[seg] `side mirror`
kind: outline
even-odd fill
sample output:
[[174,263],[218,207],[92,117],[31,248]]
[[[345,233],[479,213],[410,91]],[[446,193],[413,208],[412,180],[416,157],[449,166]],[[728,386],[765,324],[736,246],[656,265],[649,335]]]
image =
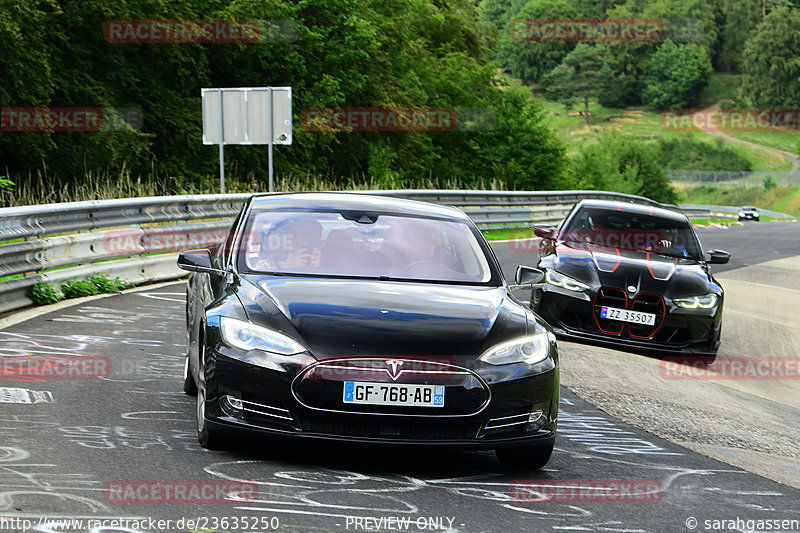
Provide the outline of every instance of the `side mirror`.
[[709,257],[708,264],[725,264],[729,262],[731,254],[723,250],[713,249],[708,251]]
[[517,267],[515,278],[515,284],[521,286],[537,285],[543,283],[545,279],[545,274],[541,269],[521,265]]
[[541,225],[534,225],[534,234],[538,237],[545,239],[549,239],[553,240],[556,238],[557,230],[555,226],[547,224],[543,224]]
[[178,267],[186,271],[199,272],[203,272],[219,274],[224,274],[224,271],[217,269],[212,266],[211,253],[209,249],[197,249],[180,252],[177,262]]

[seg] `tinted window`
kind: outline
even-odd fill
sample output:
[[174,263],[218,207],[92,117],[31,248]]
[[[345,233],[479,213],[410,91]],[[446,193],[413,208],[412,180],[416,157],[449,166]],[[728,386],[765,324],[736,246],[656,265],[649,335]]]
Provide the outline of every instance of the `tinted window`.
[[698,243],[693,229],[687,221],[668,218],[652,215],[594,208],[583,208],[569,221],[569,225],[561,232],[560,238],[565,241],[593,246],[658,253],[671,256],[696,258],[700,256]]
[[239,262],[240,268],[247,271],[304,274],[327,276],[384,277],[405,279],[478,283],[486,283],[493,277],[489,263],[478,241],[467,224],[433,219],[386,215],[318,212],[253,211],[246,226]]

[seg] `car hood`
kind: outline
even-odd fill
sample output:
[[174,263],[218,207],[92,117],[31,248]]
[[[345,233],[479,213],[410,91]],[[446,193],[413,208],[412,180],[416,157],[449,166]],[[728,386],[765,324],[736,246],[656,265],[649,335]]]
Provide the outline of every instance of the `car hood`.
[[554,254],[542,260],[542,266],[554,269],[561,273],[589,284],[596,288],[600,286],[615,287],[625,290],[629,287],[635,287],[637,292],[651,292],[668,296],[697,295],[712,292],[718,293],[722,290],[713,280],[702,263],[693,259],[672,257],[635,250],[625,250],[587,245],[575,245],[561,242],[557,247]]
[[506,287],[481,287],[385,281],[260,276],[244,275],[239,296],[250,320],[286,333],[302,343],[319,359],[348,356],[454,356],[474,358],[494,344],[526,334],[528,314],[521,304],[509,298]]

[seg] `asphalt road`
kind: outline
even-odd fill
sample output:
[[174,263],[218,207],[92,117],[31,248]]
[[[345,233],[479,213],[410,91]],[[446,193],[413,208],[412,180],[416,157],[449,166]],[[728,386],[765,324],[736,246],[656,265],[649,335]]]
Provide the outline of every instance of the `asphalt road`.
[[[503,470],[490,452],[457,452],[315,444],[289,444],[258,440],[240,442],[234,450],[216,453],[199,448],[194,433],[194,400],[180,392],[184,348],[183,283],[93,301],[49,313],[0,331],[0,357],[57,356],[83,365],[83,379],[42,377],[30,381],[0,373],[0,531],[22,531],[23,520],[79,518],[132,519],[120,528],[94,528],[98,523],[38,525],[37,531],[271,531],[277,526],[282,531],[605,531],[646,532],[766,530],[800,530],[800,491],[695,452],[614,418],[563,388],[557,447],[547,468],[537,472]],[[777,258],[765,251],[776,241],[785,257],[800,255],[795,229],[763,223],[730,230],[702,230],[704,246],[726,248],[740,258],[740,266]],[[239,486],[238,498],[225,500],[225,492],[205,491],[191,504],[183,497],[170,499],[169,487],[200,490]],[[500,243],[496,247],[506,268],[529,259]],[[625,487],[621,500],[608,497],[602,487]],[[794,524],[761,523],[757,520],[795,520]],[[199,524],[177,523],[182,518],[200,518]],[[609,350],[609,358],[620,359],[630,355]],[[170,524],[147,523],[147,519],[172,519]],[[561,359],[580,351],[565,347]],[[168,482],[159,492],[153,488],[157,481]],[[642,407],[653,407],[644,397]]]

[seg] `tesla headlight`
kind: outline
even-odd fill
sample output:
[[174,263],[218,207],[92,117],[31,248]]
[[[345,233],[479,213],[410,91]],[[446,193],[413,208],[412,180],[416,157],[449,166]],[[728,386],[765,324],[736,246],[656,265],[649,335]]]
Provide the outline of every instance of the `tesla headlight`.
[[547,269],[545,279],[547,283],[572,291],[578,292],[588,290],[590,286],[572,278],[559,273],[554,270]]
[[480,359],[485,362],[494,365],[503,365],[522,362],[530,364],[538,363],[545,360],[549,356],[550,335],[547,331],[542,329],[533,335],[519,338],[494,346],[482,354]]
[[716,305],[718,298],[716,294],[709,294],[707,295],[690,297],[686,298],[677,298],[672,301],[679,307],[690,309],[698,309],[696,308],[707,309],[712,308]]
[[305,352],[306,348],[296,341],[285,335],[276,331],[247,322],[227,317],[220,317],[220,328],[223,341],[229,346],[247,351],[252,350],[257,350],[286,355],[292,355]]

